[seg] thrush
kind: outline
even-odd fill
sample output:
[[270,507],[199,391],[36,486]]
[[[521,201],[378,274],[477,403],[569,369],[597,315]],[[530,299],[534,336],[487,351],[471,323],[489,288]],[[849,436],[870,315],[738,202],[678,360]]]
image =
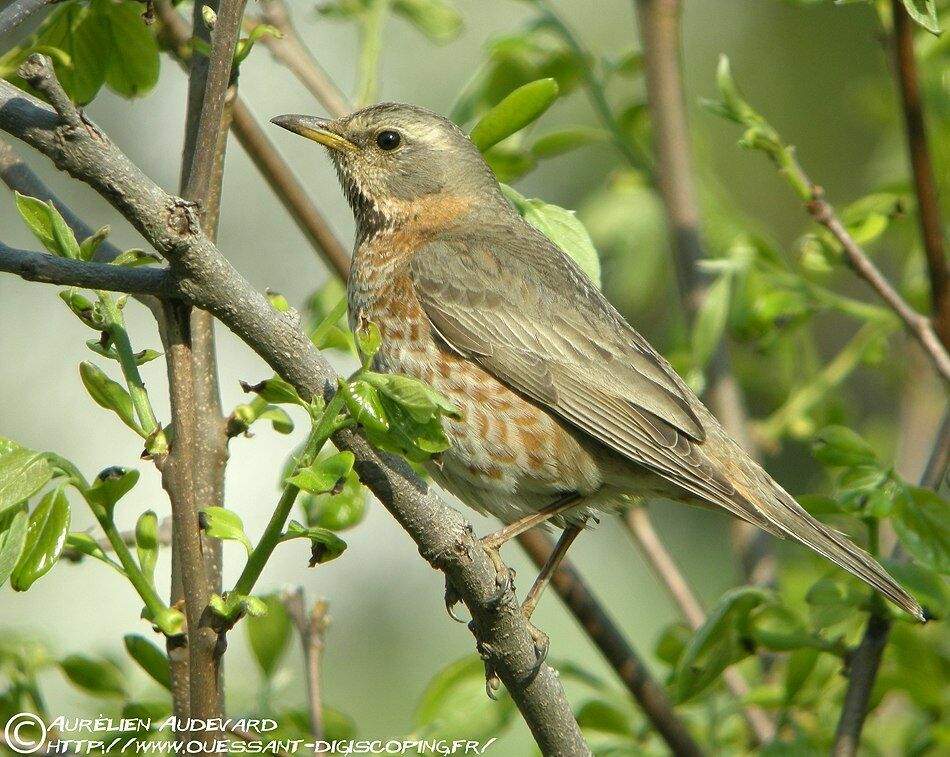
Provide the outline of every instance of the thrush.
[[[612,510],[634,500],[657,497],[720,508],[778,537],[791,537],[867,583],[904,610],[923,621],[921,606],[869,555],[841,534],[813,518],[729,436],[723,427],[658,352],[616,310],[569,256],[513,210],[479,150],[456,125],[439,115],[415,106],[386,102],[331,121],[304,115],[281,115],[272,122],[327,147],[356,221],[356,239],[348,285],[349,325],[355,330],[375,322],[383,338],[373,368],[422,379],[453,402],[462,413],[443,421],[450,447],[429,470],[434,480],[466,504],[509,525],[483,542],[493,555],[505,540],[547,519],[566,528],[555,556],[560,556],[592,513]],[[530,613],[544,582],[539,579],[525,603]]]

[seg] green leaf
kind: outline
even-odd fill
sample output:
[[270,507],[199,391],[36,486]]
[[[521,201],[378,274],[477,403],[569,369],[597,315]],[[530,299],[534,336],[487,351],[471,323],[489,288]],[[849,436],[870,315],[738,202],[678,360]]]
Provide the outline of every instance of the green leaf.
[[514,147],[503,145],[498,145],[488,150],[483,156],[499,182],[512,182],[534,170],[537,166],[537,160],[532,153],[521,147]]
[[268,679],[273,676],[290,640],[292,627],[290,618],[283,604],[277,594],[270,594],[260,598],[268,608],[265,614],[248,617],[246,623],[248,639],[254,656],[261,670]]
[[602,130],[588,127],[576,127],[547,133],[536,139],[530,147],[531,152],[537,159],[544,159],[554,157],[582,147],[600,144],[609,144],[610,136]]
[[758,608],[751,613],[748,625],[748,633],[757,645],[776,652],[789,651],[804,647],[814,646],[817,642],[814,636],[809,633],[801,619],[788,607],[777,604],[768,604]]
[[732,277],[727,273],[718,277],[708,289],[696,315],[692,336],[693,359],[697,368],[704,369],[720,344],[727,321],[732,293]]
[[98,330],[102,329],[103,323],[101,318],[96,308],[90,300],[78,292],[77,288],[70,288],[59,293],[60,298],[64,301],[67,306],[83,323],[91,328]]
[[274,431],[281,434],[289,434],[293,432],[294,428],[294,422],[287,413],[281,407],[274,405],[268,405],[257,416],[256,420],[270,420]]
[[169,662],[166,653],[143,636],[136,634],[127,634],[123,638],[125,648],[130,657],[158,684],[170,691],[172,686]]
[[26,544],[27,531],[29,520],[29,511],[23,506],[16,510],[10,509],[0,517],[0,584],[4,583],[10,577],[22,554]]
[[785,671],[784,692],[784,700],[787,705],[791,705],[795,700],[807,680],[814,670],[818,661],[820,650],[813,648],[804,648],[795,651],[789,656]]
[[692,630],[684,622],[677,622],[669,625],[665,628],[657,642],[655,652],[657,658],[671,667],[675,667],[692,636]]
[[17,208],[30,229],[37,238],[49,252],[56,256],[74,259],[80,259],[80,248],[72,232],[59,212],[51,202],[45,203],[35,198],[15,192]]
[[121,672],[114,664],[105,659],[95,660],[84,655],[74,654],[63,658],[59,664],[62,671],[72,683],[87,692],[96,696],[121,698],[125,696],[125,682]]
[[346,406],[352,418],[365,429],[380,434],[389,431],[389,421],[376,390],[371,386],[361,381],[355,381],[351,383],[341,380],[338,389],[343,392]]
[[46,494],[39,503],[30,517],[24,549],[11,575],[11,587],[17,591],[26,591],[53,567],[62,552],[68,534],[71,516],[69,503],[62,485]]
[[303,402],[292,385],[276,376],[252,386],[242,381],[241,386],[244,391],[248,393],[253,392],[269,403],[276,404],[293,404],[305,406]]
[[355,458],[351,452],[345,451],[315,461],[310,467],[299,470],[293,475],[285,480],[286,482],[312,494],[320,494],[333,492],[343,485],[346,477],[352,470]]
[[233,66],[238,67],[249,55],[256,43],[264,37],[283,38],[283,34],[279,29],[274,26],[262,23],[258,23],[253,28],[247,37],[240,39],[237,44],[233,61]]
[[901,0],[901,1],[908,13],[914,21],[928,31],[936,35],[940,35],[942,31],[939,23],[936,5],[936,0]]
[[601,699],[597,699],[586,702],[576,714],[577,724],[585,731],[592,730],[600,733],[619,734],[629,736],[634,736],[630,714],[611,703]]
[[811,622],[816,626],[820,628],[833,625],[852,615],[854,608],[866,600],[866,592],[856,590],[852,585],[837,579],[827,578],[822,578],[810,587],[806,594],[805,600],[810,606]]
[[66,539],[66,548],[70,549],[105,563],[124,576],[126,574],[123,568],[119,564],[108,557],[95,539],[86,533],[80,532],[69,533]]
[[16,447],[0,456],[0,514],[26,500],[44,486],[50,479],[53,473],[45,456],[38,452],[26,448]]
[[127,469],[117,466],[113,466],[100,472],[90,487],[83,493],[90,505],[101,506],[110,516],[117,502],[129,492],[139,480],[140,473],[135,469]]
[[714,682],[726,668],[750,654],[751,650],[742,640],[743,627],[750,611],[772,599],[766,591],[752,587],[742,587],[726,593],[720,600],[688,644],[676,668],[673,684],[676,702],[685,702]]
[[222,617],[231,620],[242,615],[253,617],[264,615],[267,611],[267,605],[258,597],[236,594],[230,591],[225,598],[216,594],[212,595],[209,601],[209,608]]
[[159,546],[159,529],[158,518],[155,512],[150,509],[141,514],[137,521],[135,529],[135,538],[138,561],[140,569],[149,582],[154,584],[154,574],[158,556]]
[[370,322],[357,330],[355,336],[358,348],[364,365],[369,365],[378,351],[382,341],[380,329],[376,323]]
[[385,374],[370,372],[361,373],[361,379],[375,388],[383,395],[399,405],[403,409],[415,420],[422,423],[440,415],[445,415],[456,418],[460,417],[460,411],[451,401],[444,397],[423,381],[400,374]]
[[485,741],[499,736],[511,725],[516,715],[515,705],[506,691],[499,692],[495,701],[485,695],[485,670],[483,662],[476,656],[467,656],[449,665],[438,673],[426,687],[415,712],[414,724],[423,739],[433,739]]
[[158,46],[154,36],[142,17],[142,6],[134,2],[113,2],[109,0],[94,0],[92,7],[104,29],[110,43],[103,50],[106,58],[105,83],[119,95],[129,98],[142,96],[153,89],[159,79],[160,61]]
[[[114,360],[119,361],[118,354],[113,347],[104,348],[100,339],[92,339],[86,341],[86,346],[95,353],[103,357]],[[133,354],[133,359],[138,367],[160,357],[163,353],[150,349],[145,349]]]
[[125,251],[111,261],[112,265],[128,268],[134,268],[147,265],[151,265],[162,261],[157,254],[136,248]]
[[135,418],[133,404],[131,397],[126,389],[116,382],[108,378],[104,372],[91,362],[83,361],[80,365],[80,376],[83,384],[93,400],[103,408],[111,410],[129,427],[141,435],[143,434]]
[[233,540],[241,542],[249,553],[252,551],[253,547],[244,530],[243,523],[239,515],[233,511],[217,506],[209,506],[200,511],[201,526],[209,537],[224,540]]
[[310,567],[328,562],[340,556],[347,548],[346,542],[327,529],[323,528],[306,527],[296,521],[291,521],[288,525],[288,531],[281,536],[281,542],[296,538],[308,538],[311,542],[311,556]]
[[473,143],[483,152],[533,122],[549,108],[557,98],[559,91],[557,81],[551,78],[537,80],[519,87],[509,94],[483,117],[472,130],[470,136]]
[[945,580],[938,573],[924,566],[890,558],[881,558],[880,561],[887,571],[918,600],[928,620],[934,619],[939,620],[947,617],[950,612],[950,591]]
[[365,515],[367,504],[366,494],[355,472],[351,471],[346,477],[342,490],[336,495],[327,494],[309,495],[303,500],[301,505],[306,515],[306,524],[311,527],[320,527],[335,531],[341,531],[352,527],[361,522]]
[[404,17],[431,40],[437,43],[445,43],[457,37],[463,26],[463,20],[461,15],[454,5],[446,0],[393,0],[392,8],[395,13]]
[[105,240],[111,231],[111,227],[107,225],[100,228],[93,234],[83,240],[79,246],[79,253],[80,259],[87,261],[92,260],[101,242]]
[[91,12],[91,7],[77,3],[66,3],[49,15],[38,33],[37,44],[59,49],[68,56],[69,64],[53,61],[57,78],[76,105],[86,105],[95,97],[105,80],[109,57],[107,53],[112,43],[106,26],[99,15]]
[[829,466],[851,467],[877,464],[877,457],[872,447],[859,435],[850,429],[840,426],[828,426],[819,433],[814,442],[813,453],[814,457],[821,462]]
[[950,574],[950,505],[938,494],[930,490],[916,487],[908,487],[896,499],[891,520],[904,548],[921,564],[943,574]]
[[586,229],[573,212],[535,199],[527,199],[507,185],[502,185],[503,192],[522,217],[546,236],[571,258],[599,289],[601,284],[600,258]]

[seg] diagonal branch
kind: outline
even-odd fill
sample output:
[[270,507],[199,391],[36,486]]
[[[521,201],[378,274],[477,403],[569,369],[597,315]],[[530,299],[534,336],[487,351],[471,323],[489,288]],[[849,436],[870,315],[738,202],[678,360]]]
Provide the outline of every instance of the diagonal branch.
[[[75,111],[60,114],[7,82],[0,82],[0,127],[46,155],[61,169],[88,184],[110,202],[170,262],[170,269],[187,290],[191,304],[210,310],[304,396],[331,393],[336,386],[336,373],[289,315],[280,313],[235,270],[203,232],[192,205],[161,190],[113,144],[99,128],[84,118],[78,124]],[[424,559],[447,576],[472,614],[474,631],[487,664],[502,679],[544,754],[590,754],[555,672],[545,664],[536,669],[534,643],[527,624],[515,607],[498,608],[494,600],[496,569],[461,515],[441,502],[403,460],[378,452],[357,432],[351,429],[336,433],[333,441],[340,449],[353,451],[358,475],[415,541]],[[34,86],[56,84],[49,60],[33,55],[20,72]]]
[[0,37],[12,31],[30,16],[44,7],[62,1],[60,0],[19,0],[6,7],[0,14]]

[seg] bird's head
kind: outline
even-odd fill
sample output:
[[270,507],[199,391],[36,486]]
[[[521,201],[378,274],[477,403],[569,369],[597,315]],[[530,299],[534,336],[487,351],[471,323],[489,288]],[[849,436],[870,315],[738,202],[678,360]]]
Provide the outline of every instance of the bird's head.
[[412,208],[428,204],[435,198],[470,198],[481,206],[490,205],[499,199],[504,203],[497,181],[478,150],[464,133],[448,119],[419,107],[395,103],[386,103],[368,107],[337,119],[329,120],[303,115],[284,115],[271,119],[274,124],[324,145],[332,157],[345,193],[360,226],[388,221]]

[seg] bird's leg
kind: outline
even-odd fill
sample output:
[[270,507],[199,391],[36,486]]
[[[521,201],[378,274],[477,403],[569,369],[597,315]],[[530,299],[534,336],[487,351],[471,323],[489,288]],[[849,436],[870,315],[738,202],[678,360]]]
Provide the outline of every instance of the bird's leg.
[[571,525],[565,528],[522,604],[521,608],[526,620],[530,620],[542,593],[549,583],[552,577],[572,544],[583,529],[584,525]]
[[542,524],[557,515],[576,506],[581,499],[579,494],[573,492],[563,496],[550,505],[536,512],[524,517],[481,539],[482,546],[488,551],[497,550],[508,541],[538,525]]
[[562,512],[575,506],[580,499],[579,494],[571,493],[562,497],[550,505],[537,512],[520,519],[494,533],[482,538],[481,543],[496,568],[496,591],[489,600],[489,604],[493,606],[499,606],[507,592],[514,588],[513,580],[514,572],[505,566],[498,551],[501,546],[511,539],[539,524],[543,523]]

